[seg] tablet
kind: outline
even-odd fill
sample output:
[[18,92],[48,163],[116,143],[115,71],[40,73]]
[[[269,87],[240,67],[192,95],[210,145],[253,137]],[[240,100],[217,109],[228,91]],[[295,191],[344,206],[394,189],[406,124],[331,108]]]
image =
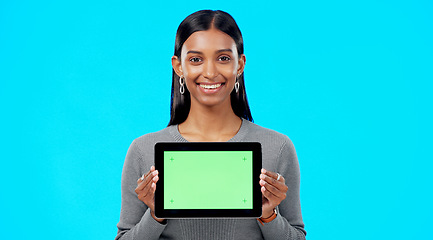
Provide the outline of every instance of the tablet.
[[193,143],[156,143],[155,148],[155,167],[159,172],[159,179],[156,185],[155,200],[155,216],[159,218],[222,218],[226,217],[257,218],[261,216],[262,198],[259,184],[262,161],[261,144],[257,142],[213,142],[209,143],[195,142]]

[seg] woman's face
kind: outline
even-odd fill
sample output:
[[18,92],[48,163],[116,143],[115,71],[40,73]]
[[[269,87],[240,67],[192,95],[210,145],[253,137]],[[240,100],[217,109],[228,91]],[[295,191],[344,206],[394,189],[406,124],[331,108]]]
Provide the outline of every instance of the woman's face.
[[191,95],[191,104],[199,104],[209,106],[214,106],[227,103],[230,107],[230,94],[233,90],[237,75],[242,73],[245,63],[245,55],[238,56],[236,45],[233,39],[225,33],[216,29],[212,28],[205,31],[199,31],[192,34],[185,42],[182,48],[180,61],[175,55],[172,60],[173,67],[178,75],[184,77],[187,88]]

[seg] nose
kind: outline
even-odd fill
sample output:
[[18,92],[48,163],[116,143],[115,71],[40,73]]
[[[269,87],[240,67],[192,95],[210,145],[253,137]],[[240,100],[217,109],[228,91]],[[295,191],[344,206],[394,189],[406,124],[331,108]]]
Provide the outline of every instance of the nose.
[[215,62],[211,61],[206,61],[206,64],[205,62],[204,67],[202,75],[206,78],[211,79],[215,78],[218,74],[217,66],[216,66]]

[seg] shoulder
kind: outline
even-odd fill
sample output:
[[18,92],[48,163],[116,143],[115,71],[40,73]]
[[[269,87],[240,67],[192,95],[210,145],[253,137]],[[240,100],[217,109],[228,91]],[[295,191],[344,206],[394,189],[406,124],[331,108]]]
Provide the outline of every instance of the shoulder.
[[265,169],[276,172],[283,172],[283,169],[297,161],[296,152],[293,144],[289,137],[286,135],[271,129],[266,128],[250,122],[246,122],[246,127],[248,130],[243,140],[247,142],[260,142],[262,146],[262,165]]
[[268,128],[263,127],[249,121],[245,120],[246,127],[248,131],[247,132],[247,137],[250,138],[259,140],[264,142],[268,142],[282,146],[283,145],[293,145],[292,141],[290,139],[287,135]]
[[176,127],[174,126],[170,126],[156,132],[153,132],[145,134],[135,139],[134,138],[134,142],[139,143],[143,143],[145,142],[157,140],[167,138],[171,136],[171,128]]
[[[176,141],[172,133],[174,126],[170,126],[159,131],[146,134],[139,137],[133,140],[128,150],[125,160],[124,169],[135,169],[133,171],[137,171],[141,174],[148,170],[153,164],[154,158],[154,147],[157,142],[171,142]],[[126,170],[131,171],[133,170]]]
[[172,142],[176,140],[173,137],[173,129],[177,126],[169,126],[159,131],[145,134],[133,140],[131,147],[135,148],[140,151],[148,152],[149,150],[153,150],[154,146],[157,142],[168,142],[168,141]]

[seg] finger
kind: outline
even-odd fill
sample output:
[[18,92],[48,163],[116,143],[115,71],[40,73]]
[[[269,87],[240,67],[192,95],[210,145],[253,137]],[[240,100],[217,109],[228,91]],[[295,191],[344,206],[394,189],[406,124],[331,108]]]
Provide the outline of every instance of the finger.
[[277,180],[277,179],[280,180],[282,176],[280,174],[280,179],[278,179],[279,174],[271,171],[269,171],[263,168],[262,170],[262,174],[264,174],[268,176]]
[[152,172],[150,171],[147,172],[140,177],[137,181],[137,184],[142,183],[140,182],[144,181],[144,179]]
[[148,195],[152,195],[152,197],[156,189],[156,182],[157,182],[159,178],[158,176],[154,176],[150,182],[144,187],[142,191],[139,191],[139,194],[142,194],[143,197],[147,197]]
[[141,198],[144,198],[142,199],[147,198],[145,197],[151,194],[153,189],[151,189],[152,183],[148,183],[143,189],[138,191],[138,196],[141,196]]
[[287,192],[288,189],[284,182],[284,178],[283,181],[279,180],[276,179],[263,174],[261,174],[260,177],[261,180],[263,180],[270,185],[271,185],[283,192]]
[[265,199],[269,202],[274,203],[277,198],[275,195],[270,192],[263,186],[262,185],[261,190],[262,194]]
[[277,181],[279,181],[285,183],[285,179],[282,175],[278,174],[280,176],[277,177]]
[[147,204],[153,199],[153,195],[154,193],[150,187],[146,190],[148,191],[142,191],[137,195],[140,200]]
[[[152,170],[145,176],[144,180],[143,180],[140,182],[139,183],[137,188],[138,190],[142,190],[146,185],[146,184],[150,184],[149,183],[156,175],[157,177],[159,173],[158,170],[154,170],[154,167],[152,172]],[[155,183],[157,181],[156,179]],[[140,181],[140,179],[138,180]]]
[[276,180],[267,176],[265,176],[266,179],[274,182],[277,186],[270,184],[263,179],[260,180],[260,184],[264,190],[265,191],[271,193],[266,195],[269,199],[271,201],[275,201],[279,203],[280,202],[286,198],[287,186]]
[[[138,194],[138,199],[142,201],[149,207],[152,209],[153,209],[154,195],[155,193],[154,188],[150,187],[147,191],[140,192],[140,194]],[[153,186],[153,185],[154,184],[150,185]]]
[[138,184],[140,180],[143,181],[146,176],[147,176],[154,171],[155,171],[155,167],[152,165],[150,168],[150,170],[144,174],[143,175],[143,176],[138,179],[137,182]]
[[155,185],[156,188],[156,183],[157,183],[159,179],[159,175],[155,175],[152,179],[152,181]]
[[277,197],[281,199],[281,200],[285,199],[286,195],[286,191],[282,190],[271,185],[265,185],[266,190],[267,190]]
[[148,175],[147,175],[143,181],[139,183],[137,187],[136,188],[136,192],[139,191],[141,191],[150,183],[153,176],[150,174]]
[[262,191],[262,195],[266,198],[269,203],[274,206],[274,207],[279,205],[286,197],[286,195],[284,194],[280,196],[275,195],[274,193],[270,191],[266,188],[263,186],[261,190]]
[[152,176],[149,173],[149,175],[145,177],[145,178],[137,187],[138,190],[143,190],[151,181]]
[[[265,187],[265,189],[272,193],[274,195],[278,197],[282,197],[284,196],[286,191],[283,190],[285,190],[283,186],[278,186],[282,188],[283,189],[281,189],[269,183],[262,179],[260,181],[260,185],[264,187]],[[276,181],[274,183],[281,184],[280,182]]]

